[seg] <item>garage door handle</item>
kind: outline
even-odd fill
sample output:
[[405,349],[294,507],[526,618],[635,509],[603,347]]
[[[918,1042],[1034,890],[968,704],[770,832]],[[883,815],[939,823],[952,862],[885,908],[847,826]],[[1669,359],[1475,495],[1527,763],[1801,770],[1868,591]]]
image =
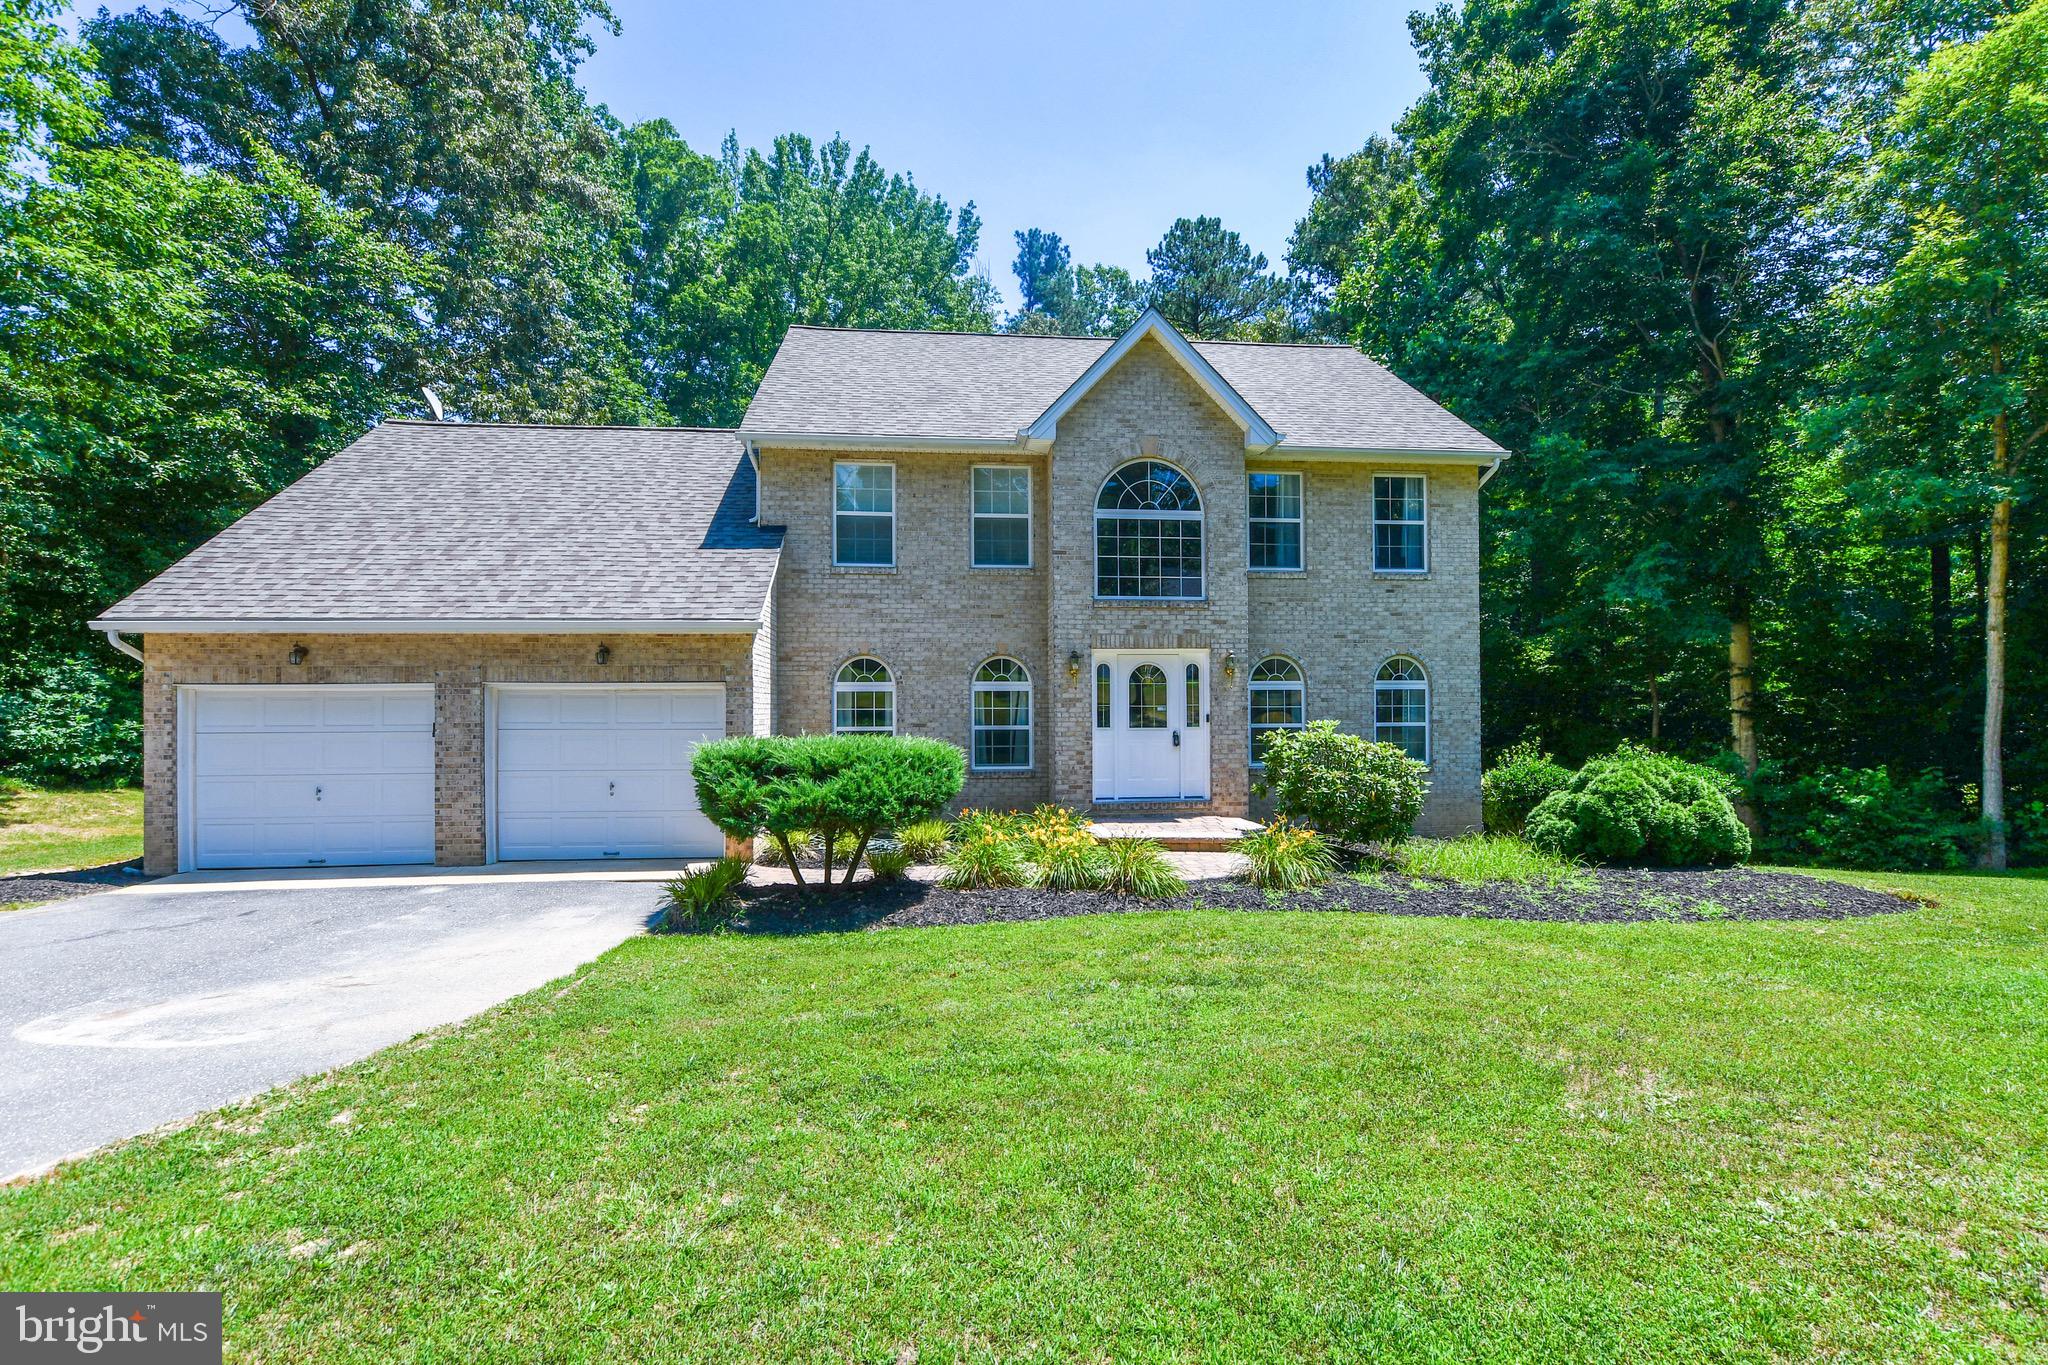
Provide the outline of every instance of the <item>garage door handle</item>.
[[615,782],[608,782],[608,796],[615,795],[616,786]]
[[315,795],[316,801],[321,800],[323,788],[316,784],[315,791]]

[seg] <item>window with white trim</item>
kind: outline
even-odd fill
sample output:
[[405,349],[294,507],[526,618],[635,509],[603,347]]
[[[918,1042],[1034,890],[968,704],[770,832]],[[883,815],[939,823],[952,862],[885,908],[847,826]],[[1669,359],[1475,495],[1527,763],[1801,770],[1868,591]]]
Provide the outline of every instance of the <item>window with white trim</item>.
[[1403,656],[1388,660],[1380,669],[1374,684],[1374,740],[1399,746],[1412,758],[1424,764],[1429,763],[1429,698],[1426,674],[1417,660]]
[[1249,512],[1249,568],[1256,571],[1276,571],[1301,570],[1303,566],[1303,476],[1299,473],[1253,471],[1248,474]]
[[999,657],[988,660],[977,671],[972,682],[972,765],[979,770],[1023,770],[1031,767],[1031,681],[1027,670],[1015,659]]
[[1270,734],[1282,730],[1297,730],[1305,727],[1305,690],[1302,671],[1291,659],[1273,655],[1258,662],[1251,671],[1248,682],[1250,746],[1253,764],[1260,767],[1262,745]]
[[1109,729],[1112,724],[1112,685],[1110,664],[1100,662],[1095,671],[1096,705],[1096,729]]
[[834,566],[867,567],[893,567],[895,563],[895,468],[892,464],[868,462],[838,462],[834,466]]
[[895,683],[886,665],[871,657],[858,657],[844,664],[835,677],[833,693],[834,732],[840,734],[878,733],[894,734]]
[[1377,475],[1373,481],[1372,528],[1375,572],[1387,573],[1422,573],[1427,571],[1427,536],[1426,479],[1422,476]]
[[1203,512],[1200,498],[1187,474],[1161,461],[1138,460],[1115,470],[1100,489],[1096,507],[1096,595],[1101,598],[1175,599],[1188,600],[1203,598]]
[[971,565],[976,568],[1023,568],[1031,565],[1031,470],[1024,466],[975,466],[971,471]]

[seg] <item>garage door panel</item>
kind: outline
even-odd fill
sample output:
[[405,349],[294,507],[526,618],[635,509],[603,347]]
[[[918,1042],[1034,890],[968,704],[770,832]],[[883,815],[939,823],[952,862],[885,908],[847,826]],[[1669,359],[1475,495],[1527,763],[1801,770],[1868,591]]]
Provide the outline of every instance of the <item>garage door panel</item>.
[[564,692],[557,695],[556,723],[566,726],[608,725],[612,722],[615,694],[598,690]]
[[503,739],[503,732],[531,725],[551,725],[555,723],[556,694],[521,689],[501,692],[496,697],[497,723]]

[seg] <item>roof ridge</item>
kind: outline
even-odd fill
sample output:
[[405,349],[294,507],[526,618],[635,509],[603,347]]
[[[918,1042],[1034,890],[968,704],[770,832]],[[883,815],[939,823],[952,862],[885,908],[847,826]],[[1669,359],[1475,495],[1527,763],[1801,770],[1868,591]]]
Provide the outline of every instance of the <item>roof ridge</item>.
[[1273,342],[1239,339],[1213,339],[1189,338],[1192,344],[1199,346],[1209,345],[1255,347],[1270,349],[1308,349],[1349,351],[1364,355],[1363,351],[1347,343],[1300,341]]
[[633,424],[439,421],[430,419],[391,417],[382,420],[379,425],[398,424],[460,429],[534,429],[555,431],[568,430],[596,430],[658,432],[693,432],[738,435],[738,428],[648,424],[637,425]]

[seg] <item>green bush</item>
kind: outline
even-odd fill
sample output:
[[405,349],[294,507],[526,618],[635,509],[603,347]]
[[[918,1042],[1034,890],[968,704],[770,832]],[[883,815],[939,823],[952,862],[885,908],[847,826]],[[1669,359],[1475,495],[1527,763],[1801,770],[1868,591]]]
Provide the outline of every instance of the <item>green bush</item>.
[[945,869],[941,884],[949,890],[978,890],[1025,885],[1032,880],[1033,871],[1020,841],[1000,832],[986,831],[967,838],[956,838],[943,855],[942,864]]
[[[777,841],[799,887],[805,885],[792,848],[792,835],[811,830],[825,849],[824,881],[829,887],[834,862],[845,857],[845,880],[850,880],[870,839],[877,833],[931,818],[956,798],[964,782],[965,757],[958,747],[931,739],[872,735],[849,736],[737,737],[699,746],[693,762],[693,774],[702,812],[728,836],[744,839],[761,830]],[[848,835],[855,841],[850,852],[843,852]]]
[[703,930],[728,924],[737,907],[736,893],[747,877],[750,868],[745,860],[727,857],[684,873],[665,884],[669,903],[665,915],[665,926],[674,930]]
[[1821,767],[1797,776],[1767,764],[1746,785],[1762,826],[1756,853],[1766,861],[1893,870],[1934,870],[1960,868],[1973,861],[1982,840],[1982,825],[1952,792],[1938,768],[1898,777],[1885,768]]
[[140,690],[131,677],[118,678],[93,659],[74,654],[49,660],[26,688],[0,687],[0,771],[42,782],[92,782],[138,777],[141,765]]
[[1521,835],[1528,815],[1544,798],[1563,788],[1571,778],[1570,770],[1558,763],[1532,739],[1525,739],[1503,751],[1494,767],[1486,771],[1482,779],[1483,818],[1486,829],[1496,834]]
[[865,858],[874,879],[880,883],[902,879],[914,861],[910,853],[901,846],[882,848],[871,848]]
[[1395,843],[1409,836],[1426,795],[1425,768],[1397,747],[1339,732],[1333,720],[1310,722],[1304,729],[1271,732],[1264,748],[1264,771],[1257,791],[1273,798],[1276,813],[1287,820],[1312,827],[1328,839],[1355,846]]
[[895,830],[898,846],[909,854],[915,863],[925,864],[936,862],[944,851],[948,836],[948,828],[943,820],[933,818],[913,822]]
[[1278,819],[1260,830],[1239,840],[1233,848],[1248,861],[1248,878],[1255,886],[1270,890],[1297,890],[1321,884],[1336,871],[1336,860],[1322,837],[1313,830]]
[[1565,786],[1539,803],[1526,819],[1525,836],[1537,848],[1565,857],[1593,861],[1678,866],[1746,861],[1752,852],[1749,832],[1738,819],[1730,799],[1733,785],[1717,771],[1632,745],[1624,745],[1610,754],[1590,760]]
[[1152,839],[1112,838],[1101,841],[1101,889],[1120,895],[1154,899],[1176,896],[1186,891],[1186,884],[1166,861],[1164,848]]

